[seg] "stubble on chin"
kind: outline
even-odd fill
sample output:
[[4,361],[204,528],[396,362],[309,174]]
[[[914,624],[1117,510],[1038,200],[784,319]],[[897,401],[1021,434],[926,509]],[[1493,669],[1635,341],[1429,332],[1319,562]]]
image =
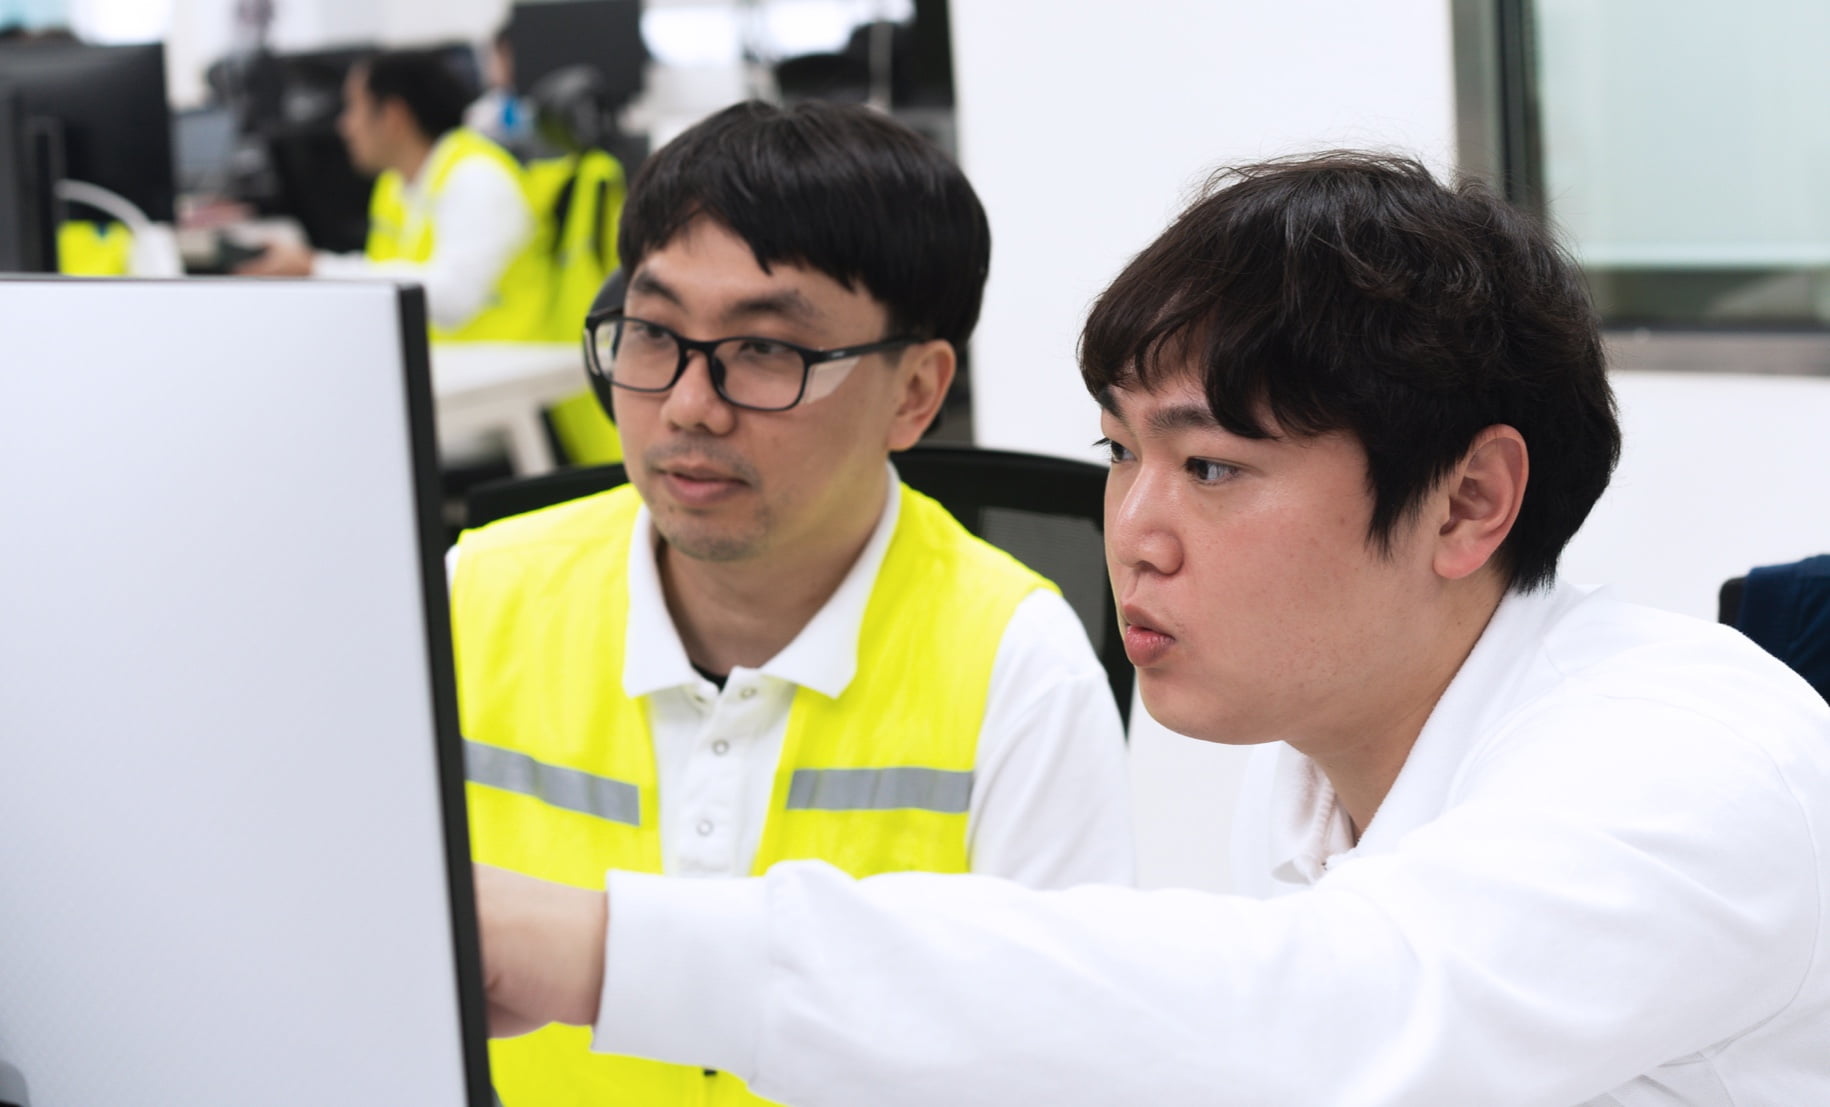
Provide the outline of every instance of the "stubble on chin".
[[770,531],[770,513],[764,508],[755,516],[739,522],[723,525],[711,520],[691,519],[676,519],[664,520],[656,514],[655,525],[664,545],[676,554],[691,560],[717,564],[727,564],[742,561],[754,556],[761,550]]

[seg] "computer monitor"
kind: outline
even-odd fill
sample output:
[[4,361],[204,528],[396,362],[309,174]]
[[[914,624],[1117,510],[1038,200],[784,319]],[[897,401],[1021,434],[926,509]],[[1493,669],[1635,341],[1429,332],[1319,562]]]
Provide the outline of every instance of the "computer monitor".
[[0,272],[53,272],[57,271],[56,218],[57,205],[51,190],[57,175],[55,162],[61,151],[54,124],[26,116],[23,95],[15,88],[0,81]]
[[210,105],[173,113],[173,146],[176,184],[180,193],[219,196],[228,195],[233,183],[235,154],[240,131],[234,110],[226,105]]
[[423,293],[379,282],[0,278],[0,409],[10,416],[0,446],[0,751],[0,1063],[22,1075],[31,1107],[490,1105],[484,1003],[470,876]]
[[582,65],[595,68],[603,78],[609,110],[620,110],[643,89],[649,53],[640,32],[642,4],[639,0],[542,0],[514,4],[509,23],[508,40],[513,59],[516,91],[526,95],[543,78],[561,69]]
[[263,140],[278,186],[276,212],[295,218],[313,248],[342,253],[362,250],[366,242],[373,180],[353,166],[345,144],[332,124],[300,124],[276,125],[263,132]]
[[27,116],[53,118],[61,124],[65,176],[113,191],[140,209],[152,221],[170,223],[174,218],[174,180],[163,44],[96,46],[65,41],[0,43],[0,80],[19,89]]

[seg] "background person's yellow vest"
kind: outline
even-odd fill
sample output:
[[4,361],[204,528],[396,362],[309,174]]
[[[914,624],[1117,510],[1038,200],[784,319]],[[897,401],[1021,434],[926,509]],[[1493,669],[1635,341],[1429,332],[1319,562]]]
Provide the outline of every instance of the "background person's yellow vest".
[[[530,341],[544,339],[551,309],[550,221],[531,204],[524,172],[510,154],[480,134],[460,126],[437,140],[422,171],[429,200],[438,197],[456,166],[469,159],[482,158],[496,163],[515,181],[535,233],[517,253],[497,282],[485,307],[458,328],[431,327],[434,340],[473,341]],[[371,194],[369,229],[365,253],[371,261],[427,262],[433,254],[437,231],[428,220],[410,220],[403,196],[404,178],[390,169],[379,176]]]
[[59,225],[57,240],[59,272],[65,275],[90,276],[119,276],[129,274],[132,246],[132,234],[125,225],[115,222],[100,224],[84,220],[68,220]]
[[[617,230],[628,189],[622,164],[604,150],[594,149],[558,158],[533,160],[526,168],[530,196],[538,210],[550,212],[555,229],[548,338],[558,341],[579,341],[585,317],[609,274],[617,268]],[[623,460],[619,434],[592,389],[584,389],[549,405],[546,413],[567,464],[581,466],[615,463]]]
[[622,164],[605,150],[593,149],[558,157],[531,160],[524,168],[531,202],[550,219],[553,227],[553,285],[547,337],[557,341],[578,341],[587,312],[609,274],[618,267],[617,242],[620,218],[628,191]]
[[[626,569],[639,499],[626,487],[493,524],[464,535],[451,597],[460,705],[466,741],[471,844],[476,860],[587,888],[600,888],[608,868],[660,872],[662,867],[655,761],[645,704],[622,693],[627,607]],[[786,859],[821,858],[856,876],[899,870],[967,872],[967,803],[994,659],[1011,615],[1025,595],[1054,586],[1004,553],[973,537],[932,500],[904,486],[898,521],[859,629],[857,674],[837,700],[804,688],[796,690],[754,872]],[[733,1077],[692,1068],[589,1053],[588,1029],[551,1026],[530,1036],[491,1043],[492,1076],[505,1107],[764,1103]]]

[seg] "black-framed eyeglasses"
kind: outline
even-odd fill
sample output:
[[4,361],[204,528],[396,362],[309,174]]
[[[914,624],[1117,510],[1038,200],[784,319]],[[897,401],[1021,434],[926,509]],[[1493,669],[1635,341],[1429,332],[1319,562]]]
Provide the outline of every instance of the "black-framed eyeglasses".
[[760,336],[735,336],[706,341],[687,339],[666,326],[613,311],[596,312],[586,318],[584,338],[587,364],[594,378],[633,392],[654,394],[669,391],[685,372],[692,352],[704,354],[716,393],[731,406],[760,411],[780,411],[817,400],[833,392],[862,357],[921,341],[911,337],[898,337],[860,345],[821,350]]

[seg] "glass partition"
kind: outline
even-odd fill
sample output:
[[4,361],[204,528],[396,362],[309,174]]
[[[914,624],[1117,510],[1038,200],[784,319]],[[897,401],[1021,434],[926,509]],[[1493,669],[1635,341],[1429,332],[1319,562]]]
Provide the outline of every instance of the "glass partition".
[[1604,316],[1616,326],[1687,324],[1813,327],[1830,319],[1830,117],[1830,5],[1821,0],[1608,0],[1531,0],[1527,56],[1535,88],[1539,198],[1582,262]]

